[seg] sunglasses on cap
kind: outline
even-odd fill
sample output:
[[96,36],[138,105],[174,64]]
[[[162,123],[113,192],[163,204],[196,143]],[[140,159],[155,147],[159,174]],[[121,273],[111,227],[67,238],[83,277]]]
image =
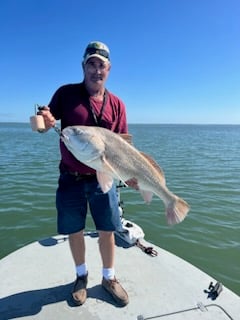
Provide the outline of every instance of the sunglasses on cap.
[[95,54],[97,54],[106,58],[109,60],[110,56],[109,58],[109,54],[106,50],[102,49],[99,49],[91,47],[89,47],[88,49],[87,47],[85,54],[84,53],[84,58],[86,58],[88,56]]

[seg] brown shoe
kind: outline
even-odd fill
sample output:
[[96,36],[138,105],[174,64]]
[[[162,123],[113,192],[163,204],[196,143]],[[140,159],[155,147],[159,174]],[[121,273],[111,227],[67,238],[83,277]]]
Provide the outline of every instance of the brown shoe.
[[119,306],[123,306],[127,305],[129,301],[127,292],[126,292],[120,284],[118,280],[115,278],[112,280],[107,280],[103,277],[102,281],[102,285],[104,289],[110,293],[113,298],[118,304]]
[[81,305],[85,303],[87,296],[87,290],[86,290],[88,279],[88,274],[81,276],[77,276],[77,278],[74,284],[74,287],[72,292],[72,296],[74,301],[76,305]]

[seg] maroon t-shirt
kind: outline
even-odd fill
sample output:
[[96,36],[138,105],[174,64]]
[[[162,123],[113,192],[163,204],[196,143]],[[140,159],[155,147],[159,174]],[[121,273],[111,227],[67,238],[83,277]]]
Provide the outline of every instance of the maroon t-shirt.
[[[61,130],[68,126],[78,125],[97,126],[92,113],[89,107],[89,97],[83,83],[79,83],[77,84],[70,84],[62,86],[56,91],[48,105],[52,114],[57,120],[61,120]],[[119,98],[108,91],[106,98],[106,104],[101,119],[100,126],[108,129],[117,133],[127,133],[128,131],[126,117],[126,111],[124,103]],[[60,170],[66,171],[77,172],[84,174],[89,173],[94,173],[95,171],[80,162],[70,153],[61,140],[60,141],[61,161],[60,166]],[[90,97],[90,103],[97,117],[99,117],[103,103],[104,102],[95,100],[94,97]]]

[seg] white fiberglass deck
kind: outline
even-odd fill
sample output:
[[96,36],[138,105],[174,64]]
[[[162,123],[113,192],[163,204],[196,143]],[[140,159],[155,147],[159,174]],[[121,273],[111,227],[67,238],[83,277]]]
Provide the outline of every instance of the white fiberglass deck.
[[154,247],[158,252],[158,257],[152,257],[144,253],[136,246],[126,248],[121,240],[117,240],[116,255],[116,268],[117,276],[129,295],[130,303],[125,307],[121,308],[117,307],[108,294],[101,286],[101,262],[98,250],[98,238],[96,233],[87,233],[85,236],[87,248],[87,261],[89,269],[88,298],[83,306],[75,307],[71,300],[71,291],[75,276],[74,267],[68,244],[68,238],[61,236],[52,237],[29,245],[15,252],[0,260],[0,320],[19,319],[69,320],[73,319],[94,320],[145,320],[150,319],[183,320],[214,320],[240,319],[240,298],[225,287],[217,299],[212,301],[204,291],[211,281],[217,282],[208,275],[176,256],[151,244],[144,243]]

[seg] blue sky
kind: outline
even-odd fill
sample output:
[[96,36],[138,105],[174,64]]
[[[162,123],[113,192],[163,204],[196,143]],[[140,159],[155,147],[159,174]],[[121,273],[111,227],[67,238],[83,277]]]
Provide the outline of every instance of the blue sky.
[[35,103],[46,105],[57,88],[63,84],[79,82],[83,79],[81,65],[83,52],[88,42],[95,40],[103,41],[110,47],[112,64],[112,68],[106,87],[121,98],[126,104],[129,123],[201,123],[240,124],[240,0],[123,0],[119,1],[109,0],[102,1],[60,0],[0,0],[0,6],[0,121],[28,122],[29,116],[33,114]]

